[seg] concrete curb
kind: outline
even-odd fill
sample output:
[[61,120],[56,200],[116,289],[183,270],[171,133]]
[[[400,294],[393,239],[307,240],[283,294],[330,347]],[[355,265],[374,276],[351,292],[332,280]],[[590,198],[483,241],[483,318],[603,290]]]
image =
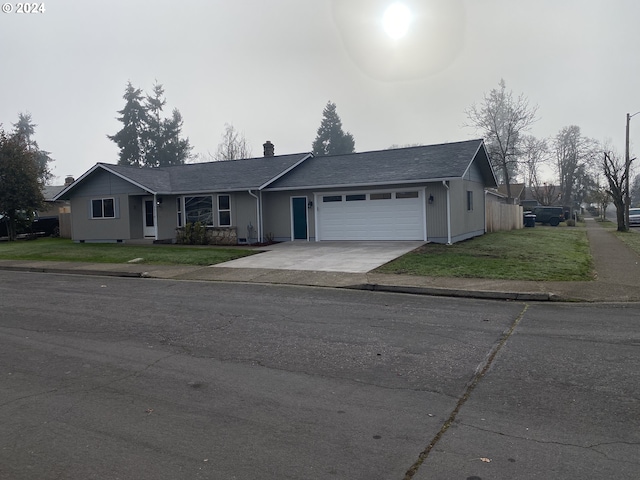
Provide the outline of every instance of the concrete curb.
[[[290,285],[302,286],[338,288],[369,291],[418,295],[499,300],[516,301],[556,301],[560,302],[576,300],[565,299],[552,293],[520,292],[509,292],[455,289],[440,287],[432,287],[410,286],[369,283],[346,285],[322,285],[307,283],[294,283]],[[75,269],[54,267],[0,265],[0,270],[40,273],[46,273],[112,277],[135,278],[146,278],[167,279],[166,277],[156,276],[152,273],[135,271],[128,272],[120,270],[100,270],[88,268],[84,269],[80,268]],[[278,282],[256,282],[245,280],[238,280],[218,279],[202,280],[192,279],[199,281],[210,281],[236,283],[254,283],[288,285],[288,283]],[[174,276],[173,280],[184,280]]]
[[371,284],[361,284],[340,288],[397,293],[402,293],[420,295],[438,296],[501,300],[522,301],[568,301],[561,298],[556,295],[549,293],[523,292],[508,292],[465,290],[435,287],[425,287]]

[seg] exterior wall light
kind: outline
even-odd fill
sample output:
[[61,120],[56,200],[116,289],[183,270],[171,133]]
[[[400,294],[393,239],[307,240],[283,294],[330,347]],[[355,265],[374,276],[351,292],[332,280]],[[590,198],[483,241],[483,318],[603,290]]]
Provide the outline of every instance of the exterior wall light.
[[434,200],[434,198],[432,194],[430,194],[428,199],[428,203],[431,204],[433,204]]

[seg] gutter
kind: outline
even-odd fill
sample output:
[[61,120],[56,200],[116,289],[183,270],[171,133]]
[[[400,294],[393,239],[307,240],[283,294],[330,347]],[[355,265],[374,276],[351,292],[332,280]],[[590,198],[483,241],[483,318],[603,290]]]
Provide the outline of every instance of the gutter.
[[447,202],[446,200],[447,208],[447,245],[452,245],[451,230],[451,215],[450,192],[450,188],[447,181],[443,180],[442,183],[445,188],[447,192]]

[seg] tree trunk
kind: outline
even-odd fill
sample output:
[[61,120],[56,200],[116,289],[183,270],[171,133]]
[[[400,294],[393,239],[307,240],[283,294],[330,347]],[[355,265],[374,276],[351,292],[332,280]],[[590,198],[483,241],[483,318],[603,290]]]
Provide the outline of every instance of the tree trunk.
[[627,231],[625,220],[625,209],[624,202],[622,198],[618,199],[614,199],[614,204],[616,208],[617,227],[617,231],[621,231],[622,232]]

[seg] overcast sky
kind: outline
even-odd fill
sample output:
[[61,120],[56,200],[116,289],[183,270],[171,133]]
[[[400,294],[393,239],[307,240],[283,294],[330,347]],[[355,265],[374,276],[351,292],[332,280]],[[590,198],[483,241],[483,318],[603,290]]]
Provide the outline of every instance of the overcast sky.
[[[465,110],[504,79],[509,89],[539,106],[539,119],[530,132],[539,138],[555,135],[563,126],[578,125],[584,135],[603,141],[611,140],[619,152],[624,152],[625,114],[640,111],[640,1],[632,0],[404,0],[414,15],[407,36],[395,41],[387,36],[382,27],[383,13],[392,0],[51,0],[44,2],[45,12],[34,14],[0,13],[0,123],[9,131],[21,111],[31,113],[39,146],[53,154],[54,183],[61,184],[67,174],[78,177],[97,162],[118,163],[118,149],[105,135],[117,132],[123,125],[116,120],[127,81],[149,93],[156,79],[165,89],[167,112],[178,107],[184,119],[183,133],[190,138],[194,154],[215,152],[226,122],[243,132],[256,156],[262,156],[262,144],[267,140],[274,142],[277,155],[310,151],[327,100],[335,102],[345,130],[354,134],[357,152],[384,149],[394,144],[429,144],[478,138],[475,130],[465,127]],[[640,115],[631,121],[631,144],[640,145]],[[18,2],[9,2],[15,12]]]

